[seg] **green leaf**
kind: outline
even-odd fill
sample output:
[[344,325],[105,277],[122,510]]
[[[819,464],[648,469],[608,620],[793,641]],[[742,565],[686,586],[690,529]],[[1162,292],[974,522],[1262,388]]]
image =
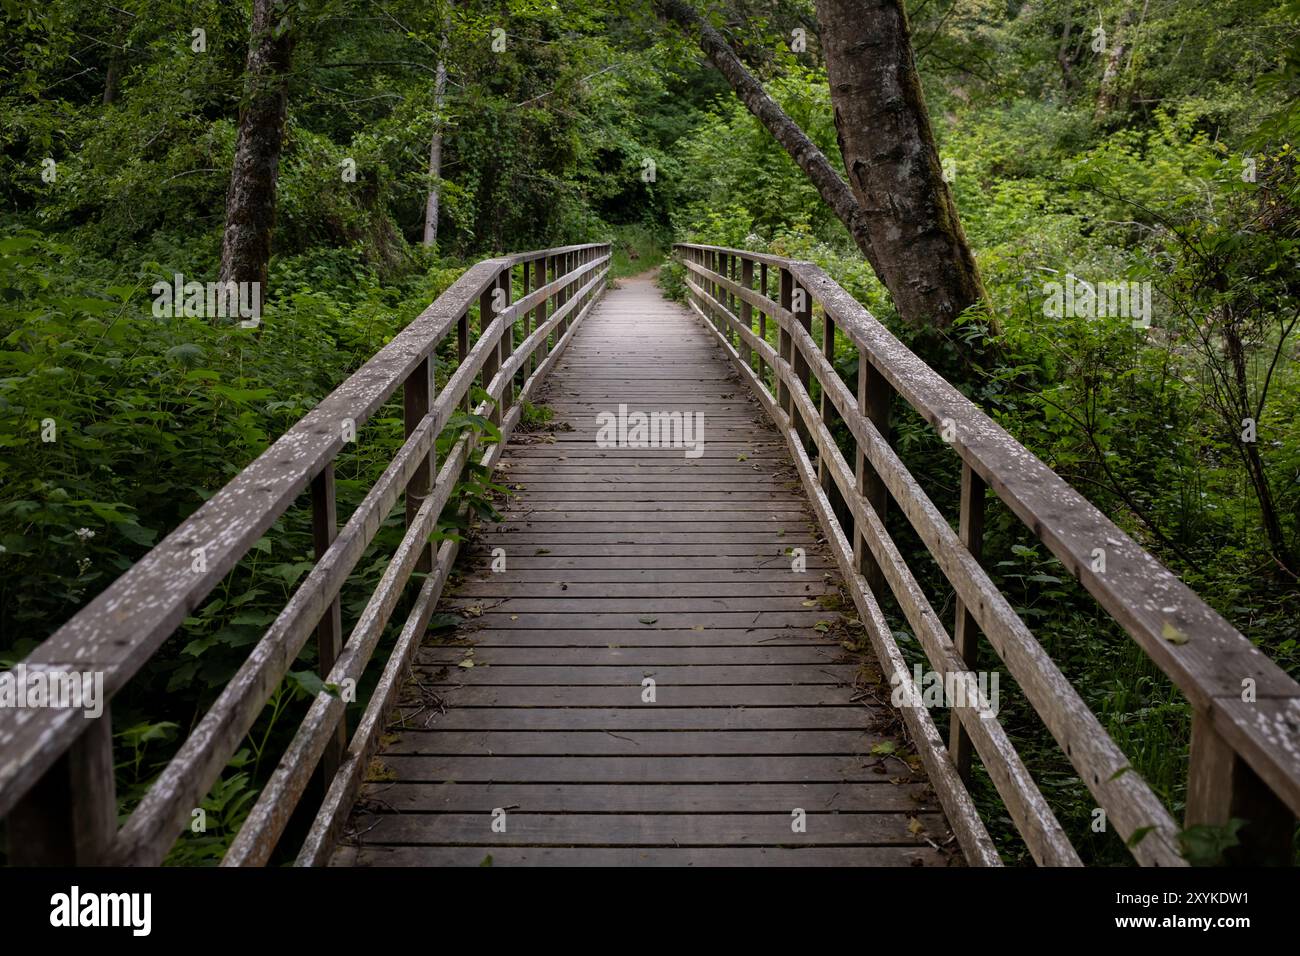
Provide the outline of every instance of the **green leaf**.
[[311,671],[289,671],[288,678],[290,683],[313,697],[321,693],[325,687],[324,681],[318,675]]
[[1183,857],[1193,866],[1226,866],[1226,851],[1241,844],[1237,833],[1248,822],[1244,819],[1234,818],[1225,826],[1203,824],[1191,827],[1181,832],[1178,838]]
[[1151,832],[1156,828],[1153,826],[1146,826],[1138,828],[1134,831],[1126,842],[1126,847],[1131,849],[1135,847]]
[[142,527],[133,521],[126,520],[116,523],[115,527],[119,533],[133,543],[145,546],[152,546],[157,538],[157,532]]

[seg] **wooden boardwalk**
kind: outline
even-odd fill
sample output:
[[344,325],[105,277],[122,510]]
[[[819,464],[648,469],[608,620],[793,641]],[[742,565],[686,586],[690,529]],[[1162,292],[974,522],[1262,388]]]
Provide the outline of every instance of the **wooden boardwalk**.
[[[961,860],[926,779],[887,745],[906,755],[885,686],[869,682],[876,666],[841,643],[864,638],[841,623],[838,573],[818,547],[818,532],[781,439],[697,319],[661,296],[651,279],[633,279],[610,291],[577,331],[539,400],[556,414],[545,432],[517,433],[504,454],[499,479],[514,489],[504,516],[459,563],[466,577],[439,609],[462,613],[471,622],[446,638],[426,638],[333,865],[539,864],[775,864],[948,865]],[[632,411],[703,415],[703,454],[690,458],[682,448],[601,447],[598,414],[618,414],[620,403]],[[796,571],[790,549],[805,549],[806,570]],[[494,548],[505,561],[504,571],[492,571]]]
[[[1006,727],[979,686],[1002,673],[1051,735],[1113,835],[1141,866],[1185,866],[1181,830],[1245,819],[1229,863],[1290,865],[1300,799],[1300,685],[1121,529],[897,339],[816,264],[750,251],[678,242],[673,249],[688,291],[686,307],[666,302],[647,278],[606,291],[612,246],[598,243],[514,253],[477,262],[351,376],[22,661],[31,672],[102,674],[107,706],[292,507],[309,506],[316,562],[124,822],[118,816],[111,706],[88,722],[80,708],[0,708],[0,811],[12,865],[161,865],[312,638],[325,688],[315,696],[222,858],[222,866],[264,866],[293,852],[296,865],[726,864],[1003,865],[984,818],[996,814],[1000,843],[1010,824],[1037,865],[1070,867],[1084,862],[1034,778],[1043,750],[1021,719]],[[1192,712],[1185,806],[1179,821],[1111,736],[986,569],[985,504],[998,499],[1184,696]],[[359,426],[400,394],[406,437],[355,509],[339,515],[334,463]],[[895,408],[928,421],[961,461],[961,486],[932,501],[892,443]],[[486,524],[470,544],[429,539],[470,465],[511,486],[503,522]],[[347,633],[339,595],[401,503],[407,530]],[[896,709],[884,674],[912,690],[912,663],[944,685],[946,736],[926,700]],[[937,607],[908,564],[919,540],[957,599]],[[483,448],[478,431],[447,432],[465,405],[500,422],[507,443]],[[372,689],[360,716],[334,688],[356,683]],[[882,519],[890,507],[916,536],[900,548]],[[856,351],[856,392],[830,358]],[[645,440],[665,422],[677,428],[667,448]],[[977,805],[965,783],[977,768],[988,782]],[[525,401],[551,409],[555,419],[539,428]],[[895,638],[904,626],[920,653],[905,658]],[[435,355],[456,360],[434,386]]]

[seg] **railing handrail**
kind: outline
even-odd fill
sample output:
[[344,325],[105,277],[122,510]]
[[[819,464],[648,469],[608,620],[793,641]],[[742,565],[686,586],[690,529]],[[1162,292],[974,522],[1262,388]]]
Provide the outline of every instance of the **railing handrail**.
[[[1192,703],[1195,718],[1189,819],[1215,801],[1233,801],[1228,766],[1214,770],[1215,782],[1207,786],[1212,767],[1238,754],[1265,787],[1295,814],[1300,814],[1300,686],[1191,590],[1039,459],[914,354],[815,263],[730,248],[679,242],[689,272],[717,291],[707,291],[688,276],[688,286],[742,340],[732,359],[763,351],[746,316],[754,309],[781,325],[782,350],[779,355],[763,342],[782,391],[806,385],[810,365],[835,377],[817,379],[823,388],[823,419],[828,400],[859,443],[859,463],[865,454],[919,533],[964,606],[1006,661],[1006,653],[1033,654],[1018,642],[1028,635],[1018,616],[1014,623],[995,614],[984,599],[978,556],[957,537],[889,448],[863,392],[866,377],[878,376],[872,388],[896,392],[946,438],[963,461],[963,487],[969,482],[980,502],[974,506],[963,495],[962,524],[972,507],[982,508],[984,486],[989,487],[1060,560]],[[856,406],[852,394],[819,353],[811,337],[812,302],[830,317],[831,337],[842,331],[870,367],[862,369]],[[812,409],[808,396],[779,395],[773,408],[809,429]],[[783,276],[780,304],[752,289],[754,265],[760,265],[765,293],[768,268]],[[1052,730],[1078,768],[1088,741],[1068,741],[1074,715]],[[1153,812],[1145,785],[1124,784],[1134,811]],[[791,309],[793,287],[802,287],[810,300],[800,315]],[[1250,678],[1255,692],[1254,702],[1243,701],[1243,680]],[[1044,663],[1024,657],[1020,663],[1037,675]],[[1107,790],[1105,780],[1084,779],[1094,793]],[[834,476],[819,462],[824,487]],[[1104,549],[1104,570],[1096,562],[1096,549]],[[744,277],[736,275],[736,262],[744,266]]]
[[[345,445],[346,421],[353,433],[403,386],[408,388],[407,440],[358,512],[372,502],[375,515],[349,540],[350,562],[338,540],[317,556],[321,593],[311,592],[306,579],[290,599],[290,606],[311,620],[306,632],[317,625],[392,502],[432,463],[435,440],[481,370],[488,395],[511,395],[513,379],[527,361],[533,365],[529,381],[539,377],[534,351],[547,351],[552,328],[558,341],[592,305],[608,272],[609,244],[593,243],[512,254],[484,260],[470,267],[423,312],[236,476],[32,652],[23,662],[27,667],[102,672],[104,701],[110,701],[294,501],[327,475],[330,518],[333,522],[332,462]],[[88,721],[78,710],[1,708],[0,713],[0,820],[7,816],[60,759],[72,752],[91,724],[108,724],[108,713]],[[431,404],[433,353],[456,324],[460,326],[460,363],[437,401]],[[540,327],[549,300],[552,305],[546,336],[525,338],[531,349],[514,354],[513,325],[532,314]],[[468,351],[468,314],[477,301],[481,308],[480,335],[473,351]],[[520,265],[525,285],[521,299],[511,302],[510,275]],[[278,682],[296,653],[258,673]],[[415,500],[447,499],[451,487],[425,488]],[[224,746],[208,747],[207,764],[221,758],[216,773],[225,765]],[[255,715],[266,699],[251,691],[244,705]],[[506,306],[498,310],[489,293],[504,288]],[[189,783],[201,799],[212,782]],[[84,854],[92,860],[107,850],[106,844]],[[408,494],[408,526],[416,514]],[[144,855],[161,859],[156,844]],[[411,416],[411,398],[424,407]],[[294,624],[300,648],[304,627]],[[117,834],[100,834],[95,839],[112,841]],[[533,288],[526,288],[531,265]],[[499,423],[501,408],[490,413]]]

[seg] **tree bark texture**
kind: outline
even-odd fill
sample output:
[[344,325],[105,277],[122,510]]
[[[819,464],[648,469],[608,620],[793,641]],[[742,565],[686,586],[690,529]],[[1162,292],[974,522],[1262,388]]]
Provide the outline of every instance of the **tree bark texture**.
[[919,325],[945,327],[963,310],[986,297],[976,263],[964,235],[953,199],[943,174],[914,59],[907,18],[900,0],[816,0],[822,26],[832,102],[842,157],[875,254],[872,263],[904,320]]
[[236,147],[226,206],[226,226],[223,238],[220,281],[260,282],[259,307],[266,291],[267,274],[274,226],[278,171],[287,113],[287,79],[293,44],[292,33],[287,24],[277,32],[282,16],[288,16],[274,0],[254,0],[251,39],[245,74],[245,100],[241,106]]

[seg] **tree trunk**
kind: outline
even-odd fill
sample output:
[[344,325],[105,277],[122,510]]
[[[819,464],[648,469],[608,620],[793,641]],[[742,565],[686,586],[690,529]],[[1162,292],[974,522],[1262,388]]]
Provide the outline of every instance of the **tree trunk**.
[[1119,102],[1120,75],[1123,58],[1126,51],[1127,31],[1133,20],[1133,13],[1131,9],[1126,9],[1118,21],[1114,35],[1107,38],[1106,51],[1106,62],[1098,90],[1095,115],[1095,120],[1100,120],[1115,109]]
[[962,311],[985,297],[985,292],[942,170],[914,60],[907,19],[900,0],[817,0],[839,144],[849,179],[876,256],[873,266],[890,292],[899,314],[913,324],[946,327]]
[[857,201],[848,186],[827,158],[766,92],[740,61],[723,37],[682,0],[654,0],[660,13],[697,37],[700,47],[731,85],[737,96],[788,153],[816,188],[823,199],[844,225],[857,246],[879,276],[881,272]]
[[1256,420],[1256,440],[1252,442],[1241,441],[1239,430],[1245,417],[1251,416],[1250,384],[1246,358],[1246,348],[1231,308],[1225,307],[1222,331],[1225,348],[1230,365],[1232,378],[1228,382],[1226,370],[1223,376],[1226,394],[1225,415],[1230,432],[1238,437],[1236,442],[1260,509],[1261,522],[1271,554],[1280,566],[1293,577],[1300,574],[1300,563],[1289,548],[1258,444],[1258,430],[1261,424]]
[[1056,58],[1062,74],[1063,87],[1067,93],[1072,90],[1074,85],[1073,71],[1073,58],[1070,54],[1069,47],[1073,24],[1073,14],[1072,3],[1067,0],[1064,9],[1064,17],[1061,41],[1057,51]]
[[277,178],[287,112],[287,79],[293,44],[286,12],[283,29],[279,29],[281,19],[276,0],[254,0],[251,39],[245,74],[245,99],[241,107],[234,159],[226,206],[226,225],[223,239],[220,281],[258,283],[256,301],[259,312],[264,299],[275,214]]
[[[444,107],[447,76],[444,60],[441,55],[437,65],[435,84],[435,108],[437,115],[431,140],[429,164],[428,170],[431,181],[427,198],[423,242],[424,247],[433,249],[437,240],[439,221],[440,189],[438,182],[441,174],[443,135],[443,124],[442,111]],[[446,44],[444,39],[443,46],[444,52]]]
[[121,68],[121,60],[115,55],[110,59],[107,69],[105,84],[102,100],[103,105],[110,105],[117,101],[119,88]]

